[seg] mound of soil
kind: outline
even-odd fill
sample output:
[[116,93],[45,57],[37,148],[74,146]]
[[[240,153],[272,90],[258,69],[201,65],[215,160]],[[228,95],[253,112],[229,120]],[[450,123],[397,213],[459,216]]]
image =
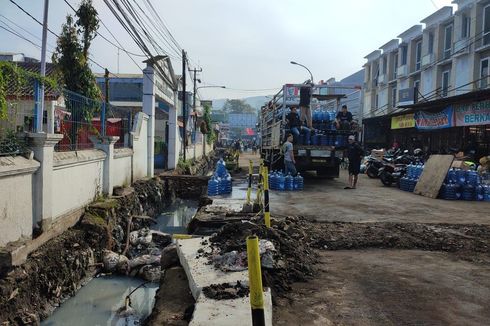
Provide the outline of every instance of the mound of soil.
[[313,275],[313,265],[317,260],[317,256],[309,245],[308,237],[304,229],[306,228],[306,222],[295,217],[289,217],[284,220],[279,222],[275,222],[271,228],[267,228],[263,223],[241,222],[237,222],[226,224],[217,234],[210,238],[211,246],[221,254],[235,250],[238,251],[246,251],[246,237],[256,235],[259,239],[270,240],[274,245],[276,250],[274,256],[273,268],[262,268],[262,273],[263,285],[272,288],[273,296],[278,295],[283,295],[291,289],[291,284],[295,282],[302,282],[307,280]]
[[213,284],[202,289],[204,295],[208,298],[216,300],[224,300],[235,299],[243,297],[248,296],[249,292],[249,288],[242,285],[239,281],[235,285],[225,284]]

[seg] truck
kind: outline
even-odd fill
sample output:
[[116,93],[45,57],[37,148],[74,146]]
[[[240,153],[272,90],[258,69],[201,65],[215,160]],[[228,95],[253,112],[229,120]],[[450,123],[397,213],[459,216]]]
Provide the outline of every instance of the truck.
[[[310,103],[313,121],[313,127],[311,139],[312,143],[308,145],[301,142],[294,144],[293,149],[296,162],[296,169],[300,172],[315,171],[318,176],[329,178],[339,178],[339,167],[347,141],[347,136],[353,133],[349,130],[335,130],[334,123],[336,115],[340,108],[340,98],[346,98],[346,94],[321,94],[326,92],[321,92],[322,85],[313,85]],[[283,170],[283,155],[281,148],[289,128],[286,118],[291,106],[299,107],[300,101],[300,89],[306,84],[285,84],[277,94],[267,103],[261,107],[259,125],[261,140],[261,156],[267,166],[272,170]]]

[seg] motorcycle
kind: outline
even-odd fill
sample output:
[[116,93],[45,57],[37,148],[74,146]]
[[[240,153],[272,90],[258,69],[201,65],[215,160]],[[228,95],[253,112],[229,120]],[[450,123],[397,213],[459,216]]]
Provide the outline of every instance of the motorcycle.
[[379,169],[383,167],[385,164],[384,162],[380,160],[373,157],[369,157],[366,162],[366,172],[365,170],[366,175],[370,178],[377,178],[379,173]]
[[407,172],[407,165],[405,164],[385,164],[379,171],[378,176],[382,183],[386,186],[391,186],[395,182],[398,186],[400,181],[400,180]]

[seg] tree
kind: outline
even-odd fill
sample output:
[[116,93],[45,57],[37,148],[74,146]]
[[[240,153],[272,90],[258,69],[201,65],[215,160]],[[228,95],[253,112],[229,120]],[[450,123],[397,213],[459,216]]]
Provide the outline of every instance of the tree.
[[[91,0],[83,0],[77,12],[78,21],[75,24],[72,15],[67,15],[66,22],[62,27],[62,31],[57,41],[57,46],[52,58],[53,63],[54,63],[66,89],[75,92],[92,99],[101,99],[101,93],[96,84],[95,78],[88,64],[89,58],[89,48],[92,40],[95,38],[98,26],[98,22],[97,11],[93,8]],[[81,40],[78,35],[82,35]]]
[[203,126],[202,130],[206,129],[206,140],[208,144],[213,144],[216,138],[216,135],[212,127],[211,116],[211,110],[210,106],[206,105],[204,107],[203,123],[205,123],[205,126]]
[[256,113],[256,111],[251,105],[247,104],[244,100],[238,99],[233,99],[231,100],[227,100],[223,107],[223,110],[227,113]]

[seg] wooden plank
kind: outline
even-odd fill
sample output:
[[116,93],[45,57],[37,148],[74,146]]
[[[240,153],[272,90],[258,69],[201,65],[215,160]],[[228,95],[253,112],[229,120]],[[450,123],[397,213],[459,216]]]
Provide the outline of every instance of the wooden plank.
[[429,159],[426,163],[423,171],[415,187],[414,193],[427,197],[432,198],[437,198],[439,191],[450,168],[454,159],[453,155],[431,155]]

